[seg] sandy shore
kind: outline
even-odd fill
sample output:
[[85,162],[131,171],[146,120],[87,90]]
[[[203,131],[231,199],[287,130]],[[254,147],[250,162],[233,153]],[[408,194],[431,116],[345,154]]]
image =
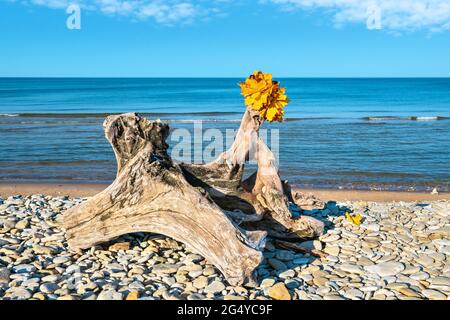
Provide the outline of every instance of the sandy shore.
[[[450,200],[450,193],[440,193],[436,195],[428,193],[410,192],[376,191],[346,190],[310,189],[298,189],[306,193],[312,193],[317,197],[325,201],[333,200],[338,201],[367,201],[380,202],[403,201],[427,201]],[[108,187],[104,184],[0,184],[0,196],[42,194],[54,196],[87,197],[92,196]]]

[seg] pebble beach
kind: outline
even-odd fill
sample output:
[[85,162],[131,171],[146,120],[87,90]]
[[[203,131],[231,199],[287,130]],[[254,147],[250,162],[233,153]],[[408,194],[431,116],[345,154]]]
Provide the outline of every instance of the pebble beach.
[[[318,239],[299,243],[303,248],[322,253],[318,256],[279,248],[274,241],[268,239],[264,253],[265,260],[258,268],[258,286],[254,288],[229,286],[218,270],[201,256],[191,251],[181,243],[161,235],[142,233],[125,235],[111,242],[81,251],[70,251],[58,220],[63,211],[87,199],[38,195],[0,197],[0,299],[67,300],[200,300],[207,299],[228,300],[267,299],[290,300],[398,300],[423,299],[448,300],[450,296],[450,201],[397,202],[367,202],[359,201],[327,202],[325,208],[301,212],[322,219],[326,225],[326,233]],[[363,216],[361,225],[354,224],[345,217],[346,211]]]

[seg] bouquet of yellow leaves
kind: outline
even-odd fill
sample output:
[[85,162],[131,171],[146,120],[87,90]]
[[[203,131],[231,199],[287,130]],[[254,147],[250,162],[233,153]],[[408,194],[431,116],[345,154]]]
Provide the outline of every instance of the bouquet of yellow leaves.
[[243,82],[240,83],[241,88],[241,92],[245,99],[245,105],[260,113],[260,118],[270,121],[270,122],[275,121],[281,122],[284,115],[284,107],[288,104],[289,100],[285,92],[285,88],[279,88],[279,82],[272,80],[272,75],[268,73],[264,73],[260,71],[255,71],[252,75]]

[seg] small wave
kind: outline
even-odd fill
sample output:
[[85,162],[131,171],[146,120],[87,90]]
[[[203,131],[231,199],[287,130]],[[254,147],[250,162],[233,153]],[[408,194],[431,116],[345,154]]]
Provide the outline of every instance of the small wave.
[[[89,166],[96,165],[114,165],[114,160],[98,160],[94,159],[84,160],[71,160],[65,159],[67,160],[41,160],[19,161],[14,161],[13,164],[17,166],[25,166],[29,167],[36,166],[68,166],[85,165]],[[7,164],[5,162],[5,167]]]
[[[162,121],[172,122],[177,123],[188,123],[199,122],[199,121],[203,122],[207,122],[228,123],[238,123],[242,121],[242,119],[162,119]],[[333,118],[287,118],[282,121],[286,122],[305,121],[312,120],[324,120],[335,119]]]
[[446,120],[450,119],[450,117],[439,117],[441,116],[428,117],[424,116],[426,117],[411,117],[410,121],[411,120],[420,121],[427,121],[442,120]]
[[[25,113],[15,114],[14,116],[28,117],[51,118],[104,118],[111,115],[118,115],[122,113],[117,113],[113,112],[111,113]],[[176,116],[183,115],[213,116],[230,115],[235,115],[242,114],[242,112],[231,112],[223,111],[225,112],[217,111],[208,111],[204,112],[143,112],[135,112],[143,116],[154,117]]]
[[19,116],[19,114],[0,114],[0,117],[14,117]]
[[171,119],[165,119],[161,121],[163,121],[177,123],[187,123],[206,122],[225,123],[238,123],[242,121],[239,119],[233,119],[229,120],[223,119],[187,119],[183,120]]
[[402,120],[402,118],[400,117],[386,116],[380,117],[382,116],[377,116],[373,117],[363,117],[362,120],[371,121],[378,121],[395,120]]
[[19,124],[40,124],[38,125],[47,124],[73,124],[73,122],[67,121],[20,121]]
[[306,121],[323,120],[329,120],[338,119],[340,118],[326,117],[306,117],[304,118],[287,118],[283,121],[289,122],[300,121]]
[[449,120],[450,118],[450,117],[436,116],[416,116],[406,117],[386,116],[376,116],[374,117],[366,117],[362,118],[362,120],[369,121],[380,121],[399,120],[420,121],[430,121],[445,120]]

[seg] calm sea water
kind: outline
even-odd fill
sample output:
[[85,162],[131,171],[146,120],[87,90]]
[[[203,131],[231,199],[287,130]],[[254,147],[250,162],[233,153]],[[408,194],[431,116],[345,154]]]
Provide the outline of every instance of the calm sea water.
[[[410,190],[428,190],[437,186],[441,190],[450,191],[450,79],[280,79],[292,101],[286,108],[287,121],[281,124],[264,124],[265,129],[279,129],[280,173],[295,185],[307,187]],[[241,79],[13,79],[0,78],[0,182],[64,182],[105,183],[113,180],[116,166],[113,153],[103,136],[102,123],[106,114],[134,111],[142,113],[153,119],[158,118],[169,121],[172,130],[183,128],[193,133],[194,120],[203,120],[202,129],[219,128],[223,133],[228,129],[237,129],[244,107],[238,84]],[[179,140],[173,134],[168,140],[169,144],[176,145]]]

